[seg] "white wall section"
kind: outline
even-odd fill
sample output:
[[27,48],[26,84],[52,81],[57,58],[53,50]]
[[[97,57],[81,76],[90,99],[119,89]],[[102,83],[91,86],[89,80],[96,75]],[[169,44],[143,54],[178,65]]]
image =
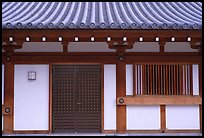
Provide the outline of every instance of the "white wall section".
[[199,124],[199,106],[166,106],[166,125],[167,129],[199,129],[200,125]]
[[116,130],[116,65],[110,64],[108,65],[104,65],[104,130]]
[[126,106],[126,110],[127,120],[126,124],[127,126],[127,130],[156,130],[160,129],[160,106]]
[[133,46],[133,48],[131,49],[127,49],[126,52],[159,52],[159,46],[158,42],[136,42]]
[[198,49],[192,49],[190,43],[188,42],[167,42],[164,47],[164,52],[198,52]]
[[[14,130],[48,130],[49,108],[49,65],[15,65],[14,86]],[[28,80],[28,71],[36,71],[36,80]]]
[[[193,70],[193,95],[199,95],[199,66],[196,64],[195,64],[192,66]],[[200,77],[202,77],[201,75]]]
[[[68,47],[68,51],[71,52],[113,52],[117,51],[115,49],[111,49],[109,48],[107,43],[106,42],[70,42]],[[79,40],[80,41],[80,37]]]
[[131,64],[127,64],[126,67],[126,95],[133,95],[133,65]]
[[62,46],[61,42],[24,42],[22,48],[20,49],[14,49],[14,52],[63,52],[63,44]]

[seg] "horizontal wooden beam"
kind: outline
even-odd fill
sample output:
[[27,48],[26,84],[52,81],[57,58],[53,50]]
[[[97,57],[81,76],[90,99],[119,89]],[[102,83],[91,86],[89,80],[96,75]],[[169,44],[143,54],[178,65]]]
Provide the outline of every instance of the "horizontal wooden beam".
[[202,30],[111,30],[73,30],[54,30],[56,29],[50,30],[27,30],[19,29],[15,30],[2,30],[2,41],[4,42],[8,42],[10,36],[14,37],[14,41],[25,41],[25,37],[29,36],[31,39],[31,41],[38,42],[40,42],[42,37],[47,37],[47,41],[51,41],[56,42],[58,41],[58,37],[61,36],[63,37],[63,41],[67,41],[69,42],[74,41],[75,36],[79,37],[79,42],[80,40],[85,41],[90,41],[90,37],[94,36],[95,37],[95,41],[106,41],[106,37],[110,36],[112,38],[111,40],[117,41],[121,39],[121,38],[125,36],[128,37],[128,42],[129,40],[134,41],[138,41],[138,39],[141,35],[144,39],[144,41],[154,41],[155,37],[159,37],[164,40],[167,41],[171,41],[169,37],[174,37],[179,41],[186,41],[186,38],[190,36],[191,38],[192,36],[192,40],[197,39],[202,39]]
[[121,97],[117,97],[117,105],[201,105],[202,103],[202,97],[198,96],[191,96],[185,95],[187,96],[177,96],[173,95],[169,96],[164,96],[156,95],[154,96],[143,95],[139,96],[131,96]]
[[[15,53],[11,58],[12,61],[16,64],[27,64],[25,63],[34,64],[40,64],[59,63],[99,63],[114,64],[119,61],[119,57],[114,54],[104,55],[100,54],[90,55],[84,54],[86,55],[71,55],[58,53],[54,54],[48,54],[44,53],[38,54],[31,53],[19,54]],[[202,59],[201,57],[197,55],[187,56],[188,55],[182,56],[164,55],[156,56],[143,56],[139,55],[137,56],[129,55],[125,55],[124,58],[123,62],[127,64],[131,64],[135,63],[140,64],[197,64],[201,63]],[[5,63],[6,57],[5,53],[2,56],[2,62]]]

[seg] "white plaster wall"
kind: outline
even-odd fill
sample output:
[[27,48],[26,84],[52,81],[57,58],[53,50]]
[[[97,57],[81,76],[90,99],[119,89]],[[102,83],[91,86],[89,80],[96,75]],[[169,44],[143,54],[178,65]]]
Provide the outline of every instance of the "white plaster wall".
[[[48,130],[49,106],[49,65],[15,65],[14,86],[14,130]],[[28,71],[36,71],[36,80],[28,80]]]
[[166,125],[167,129],[199,129],[200,125],[199,124],[199,106],[166,106]]
[[[4,65],[2,63],[2,104],[4,104]],[[3,114],[2,116],[2,131],[3,129]]]
[[158,42],[136,42],[133,46],[133,48],[131,49],[127,49],[126,52],[159,52],[159,46]]
[[199,66],[196,64],[194,64],[192,68],[193,68],[193,95],[199,95]]
[[167,42],[164,47],[164,52],[198,52],[198,49],[192,49],[190,43],[188,42]]
[[126,106],[126,114],[127,118],[126,122],[127,130],[156,130],[160,129],[160,106]]
[[20,49],[16,49],[13,51],[18,52],[63,52],[63,44],[62,46],[61,42],[24,42],[22,48]]
[[126,95],[133,95],[133,65],[131,64],[127,64],[126,67]]
[[116,65],[112,64],[108,64],[110,65],[104,65],[104,130],[116,130]]
[[116,52],[116,50],[115,49],[111,49],[109,48],[107,43],[105,42],[70,42],[68,47],[68,51],[71,52]]

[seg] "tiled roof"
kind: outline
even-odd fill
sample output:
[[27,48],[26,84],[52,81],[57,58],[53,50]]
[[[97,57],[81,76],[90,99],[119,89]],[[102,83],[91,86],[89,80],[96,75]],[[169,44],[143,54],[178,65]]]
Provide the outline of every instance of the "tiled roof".
[[2,2],[2,28],[5,29],[71,29],[202,29],[202,2]]

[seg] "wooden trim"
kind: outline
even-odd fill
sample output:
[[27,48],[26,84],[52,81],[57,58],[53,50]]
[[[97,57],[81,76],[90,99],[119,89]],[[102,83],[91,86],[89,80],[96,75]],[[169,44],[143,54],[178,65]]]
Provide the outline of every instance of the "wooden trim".
[[190,83],[189,88],[190,86],[190,95],[193,95],[193,70],[192,72],[193,68],[192,70],[192,64],[188,65],[190,66],[189,70],[190,68],[189,72],[189,76],[190,80],[189,78]]
[[177,65],[172,65],[173,67],[173,95],[177,95]]
[[165,86],[165,95],[169,95],[169,65],[165,65],[165,83],[166,81]]
[[[198,96],[189,96],[191,95],[178,96],[172,95],[168,96],[152,95],[154,96],[142,95],[140,96],[134,96],[136,97],[130,96],[117,96],[117,105],[197,105],[202,104],[202,97]],[[122,98],[124,99],[124,103],[119,103],[119,99],[120,99]]]
[[164,105],[160,105],[160,118],[161,122],[160,120],[161,125],[160,123],[161,127],[160,128],[162,132],[165,132],[166,128],[166,106]]
[[149,65],[149,69],[150,67],[149,72],[150,70],[149,75],[149,85],[150,83],[149,88],[149,95],[153,95],[152,86],[153,86],[152,82],[153,84],[153,65]]
[[200,130],[195,129],[187,130],[183,129],[185,130],[166,130],[165,133],[200,133]]
[[162,95],[161,88],[161,72],[162,74],[161,69],[161,65],[158,65],[157,70],[157,89],[158,93],[157,91],[158,95]]
[[146,65],[142,65],[142,95],[146,95]]
[[[60,54],[56,55],[57,54],[49,55],[49,56],[45,54],[46,55],[38,55],[27,53],[23,55],[17,54],[16,53],[13,57],[13,62],[16,64],[41,64],[60,63],[107,63],[111,63],[115,64],[118,60],[118,57],[116,56],[107,56],[103,55],[99,56],[100,55],[91,56],[93,55],[75,56],[77,55],[73,56],[64,54]],[[152,64],[198,64],[203,60],[199,57],[201,56],[125,56],[123,62],[127,64]],[[4,55],[2,55],[2,58],[4,59],[7,57]]]
[[137,72],[137,67],[136,66],[138,65],[133,64],[133,96],[136,96],[137,95],[136,91],[137,93],[136,89],[137,91],[136,87],[137,88],[136,84],[137,86],[136,81],[137,76],[136,78]]
[[102,130],[104,131],[101,133],[106,134],[116,133],[116,130]]
[[199,94],[202,98],[202,84],[203,86],[202,79],[202,61],[199,65],[198,63],[199,67],[199,76],[198,74],[199,78]]
[[200,126],[200,131],[202,134],[202,105],[199,105],[199,114]]
[[48,134],[49,132],[49,130],[16,130],[15,129],[14,134]]
[[[116,97],[125,96],[126,96],[126,64],[122,62],[118,62],[116,65]],[[116,106],[116,132],[119,133],[124,133],[126,129],[126,106]]]
[[104,133],[104,64],[101,64],[101,133]]
[[180,77],[179,75],[180,80],[179,84],[180,90],[180,94],[178,95],[182,95],[183,93],[183,65],[181,65],[183,64],[179,65],[179,73]]
[[161,133],[161,130],[126,130],[126,133]]
[[[14,109],[14,65],[12,61],[9,61],[4,64],[5,67],[4,68],[5,75],[4,73],[4,106],[5,108],[9,107],[11,111],[9,114],[4,115],[4,119],[3,126],[4,133],[8,134],[12,134],[13,133],[14,125],[14,111],[13,113]],[[12,57],[11,58],[12,60]]]
[[49,64],[49,133],[52,133],[52,64]]

